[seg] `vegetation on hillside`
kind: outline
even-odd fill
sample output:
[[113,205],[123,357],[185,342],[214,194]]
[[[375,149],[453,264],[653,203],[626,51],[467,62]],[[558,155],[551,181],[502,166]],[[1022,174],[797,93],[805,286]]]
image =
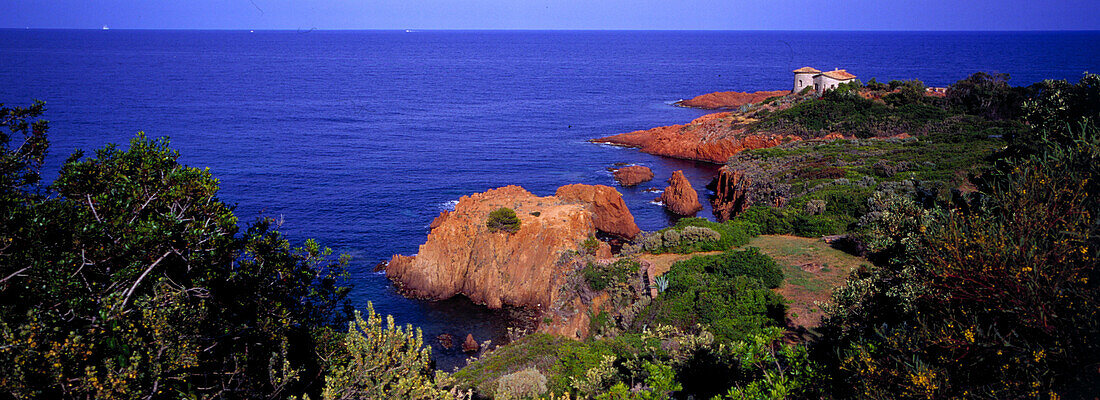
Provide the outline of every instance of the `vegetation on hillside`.
[[[639,309],[636,317],[594,316],[597,324],[616,325],[583,342],[537,333],[490,351],[453,375],[433,371],[418,329],[393,325],[369,309],[365,318],[346,307],[345,262],[312,240],[293,248],[268,219],[259,220],[240,230],[232,208],[217,199],[217,181],[206,171],[181,165],[166,141],[136,137],[125,150],[110,145],[89,157],[74,153],[52,185],[41,185],[38,178],[48,145],[42,103],[0,111],[0,398],[461,398],[465,389],[480,397],[635,399],[688,398],[1088,398],[1100,384],[1100,139],[1100,75],[1086,74],[1079,82],[1047,81],[1025,88],[1009,87],[1004,76],[975,75],[950,87],[945,98],[925,96],[919,82],[869,83],[872,96],[855,86],[760,117],[763,124],[820,133],[848,128],[862,136],[883,136],[903,127],[917,139],[800,143],[749,152],[731,162],[752,169],[757,205],[729,223],[689,219],[644,239],[632,252],[725,251],[680,261],[665,276],[667,286],[655,300],[642,300],[639,263],[629,257],[612,264],[578,265],[567,289],[588,296],[595,289],[620,293],[610,303],[617,309]],[[784,277],[774,261],[754,249],[734,250],[759,233],[848,234],[875,264],[858,269],[833,295],[816,338],[796,345],[785,341],[785,302],[773,290]]]
[[[240,230],[231,206],[217,199],[218,183],[206,170],[181,165],[166,140],[152,140],[138,134],[125,150],[113,145],[96,151],[92,158],[78,152],[67,159],[57,179],[46,187],[38,179],[48,145],[42,102],[28,107],[0,108],[0,310],[0,398],[37,399],[138,398],[287,398],[306,395],[316,398],[332,398],[363,383],[367,372],[386,362],[407,365],[407,361],[381,359],[355,339],[360,332],[374,339],[378,330],[374,313],[349,334],[338,328],[351,317],[346,298],[346,257],[337,257],[311,239],[299,248],[291,246],[270,219],[259,219]],[[408,373],[389,373],[370,378],[375,390],[409,386]],[[401,342],[415,332],[386,330],[387,335],[406,347],[419,350],[420,342]],[[437,387],[434,376],[417,382]],[[341,364],[346,358],[359,359],[361,363]]]

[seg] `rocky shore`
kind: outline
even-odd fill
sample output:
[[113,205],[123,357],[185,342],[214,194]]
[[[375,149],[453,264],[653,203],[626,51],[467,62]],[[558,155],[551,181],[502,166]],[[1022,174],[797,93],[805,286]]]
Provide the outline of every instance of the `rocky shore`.
[[735,109],[747,104],[759,103],[773,97],[789,94],[790,90],[779,90],[777,91],[759,91],[751,93],[743,92],[718,92],[710,93],[698,96],[691,99],[678,101],[675,104],[679,106],[686,107],[712,110]]
[[764,148],[803,139],[793,135],[749,133],[745,126],[755,120],[748,117],[730,112],[721,112],[702,116],[687,124],[666,126],[620,134],[591,140],[595,143],[602,143],[636,148],[645,153],[662,156],[723,164],[732,156],[744,150]]

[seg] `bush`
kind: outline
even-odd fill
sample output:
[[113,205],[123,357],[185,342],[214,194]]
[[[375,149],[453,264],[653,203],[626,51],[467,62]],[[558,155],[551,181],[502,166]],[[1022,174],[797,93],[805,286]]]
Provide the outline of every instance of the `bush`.
[[796,215],[792,221],[792,233],[798,236],[807,237],[816,237],[841,234],[847,231],[849,225],[856,221],[855,219],[847,216],[825,215]]
[[517,372],[503,376],[497,380],[498,384],[495,394],[495,399],[515,399],[532,398],[541,395],[547,391],[547,378],[535,368],[527,368]]
[[592,255],[596,254],[599,248],[600,241],[593,236],[591,236],[585,240],[581,244],[581,253],[586,254]]
[[721,239],[721,235],[716,231],[708,228],[696,226],[688,226],[680,231],[681,242],[687,242],[689,245],[704,242],[717,242]]
[[494,232],[503,231],[511,233],[519,232],[521,223],[513,209],[502,207],[490,213],[487,220],[486,225],[490,232]]
[[599,291],[606,289],[611,286],[617,284],[625,284],[629,282],[629,278],[639,271],[640,265],[636,260],[630,259],[621,259],[609,264],[588,263],[582,271],[585,281],[592,290]]
[[791,219],[783,209],[764,206],[752,206],[736,218],[759,227],[760,234],[772,235],[779,234],[787,234],[793,231]]
[[[956,198],[945,213],[930,213],[907,199],[874,198],[873,210],[862,223],[869,246],[892,257],[864,274],[855,275],[834,297],[836,307],[827,311],[821,359],[830,363],[837,397],[964,398],[1088,398],[1094,395],[1100,376],[1094,367],[1100,363],[1100,269],[1095,261],[1100,254],[1100,172],[1100,130],[1093,121],[1068,117],[1100,111],[1100,102],[1056,92],[1042,93],[1024,105],[1024,115],[1048,115],[1052,120],[1034,123],[1030,139],[1013,140],[976,182],[977,193]],[[1092,74],[1082,81],[1085,90],[1100,79]],[[1070,86],[1063,81],[1049,86]]]
[[1009,74],[991,74],[983,72],[977,72],[949,86],[946,95],[946,99],[949,104],[961,112],[990,119],[1008,119],[1018,117],[1021,113],[1021,107],[1028,94],[1026,88],[1015,88],[1008,85]]
[[785,307],[782,297],[768,289],[778,287],[783,279],[783,273],[774,260],[753,248],[741,251],[732,251],[717,255],[699,256],[675,263],[665,276],[669,281],[668,288],[645,309],[634,324],[666,324],[686,329],[698,323],[703,324],[723,341],[736,340],[764,326],[779,326],[785,319]]
[[265,219],[241,225],[231,206],[217,199],[218,181],[206,169],[184,166],[166,139],[152,140],[139,133],[126,150],[110,144],[87,159],[79,150],[68,159],[51,187],[21,187],[35,182],[45,145],[45,121],[22,121],[35,115],[35,110],[0,109],[0,129],[19,135],[26,128],[34,131],[23,140],[0,134],[0,304],[0,389],[9,398],[131,398],[141,393],[183,398],[272,397],[321,393],[324,361],[342,348],[337,327],[347,320],[346,259],[308,239],[302,247],[294,247]]
[[446,399],[449,393],[442,387],[454,383],[448,374],[433,372],[430,347],[424,346],[420,330],[408,325],[403,328],[395,324],[393,316],[387,316],[383,325],[383,318],[375,313],[372,305],[368,302],[368,312],[366,320],[356,311],[354,322],[349,323],[348,332],[344,337],[345,347],[344,356],[330,361],[332,365],[325,377],[324,399],[369,398],[376,396],[379,390],[394,398]]
[[745,245],[753,236],[757,235],[758,230],[754,225],[741,221],[728,221],[724,223],[717,223],[701,218],[682,218],[673,226],[643,237],[640,242],[644,251],[657,254],[664,253],[688,253],[704,251],[714,251],[727,250]]

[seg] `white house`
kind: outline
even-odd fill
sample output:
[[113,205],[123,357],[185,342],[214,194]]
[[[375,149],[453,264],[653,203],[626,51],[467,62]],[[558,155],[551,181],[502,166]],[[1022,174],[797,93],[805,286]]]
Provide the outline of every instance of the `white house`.
[[808,86],[814,86],[814,77],[822,72],[809,66],[794,70],[795,78],[793,93],[799,93]]
[[846,83],[854,80],[856,76],[841,69],[835,69],[832,71],[822,72],[811,67],[805,67],[792,71],[795,75],[794,82],[794,93],[798,93],[807,87],[814,87],[815,92],[818,96],[842,83]]

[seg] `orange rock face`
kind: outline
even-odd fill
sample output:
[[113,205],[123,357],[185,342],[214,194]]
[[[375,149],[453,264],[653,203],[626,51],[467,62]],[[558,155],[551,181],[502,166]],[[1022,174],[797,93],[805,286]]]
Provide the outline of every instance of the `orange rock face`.
[[666,208],[670,211],[677,214],[686,216],[693,215],[703,208],[698,199],[698,194],[692,187],[690,183],[683,174],[681,170],[676,170],[668,181],[669,185],[658,199],[663,202]]
[[563,202],[576,202],[587,204],[592,212],[595,225],[598,230],[632,240],[640,231],[620,194],[613,188],[601,185],[593,185],[573,184],[560,187],[556,192],[554,197]]
[[614,179],[621,185],[625,187],[633,186],[652,180],[654,175],[650,168],[638,165],[634,165],[621,168],[614,170],[613,175]]
[[[443,300],[463,293],[474,302],[496,308],[508,305],[538,308],[551,304],[558,292],[557,285],[567,266],[557,263],[563,251],[577,249],[580,243],[600,229],[610,233],[631,237],[639,231],[617,191],[607,186],[569,185],[559,189],[558,196],[538,197],[517,186],[510,186],[462,197],[452,212],[443,212],[432,224],[431,232],[415,256],[394,255],[386,268],[387,276],[411,296]],[[520,230],[514,233],[487,231],[486,222],[489,213],[501,207],[512,208],[521,222]]]
[[748,187],[750,183],[749,179],[740,171],[730,170],[727,165],[719,169],[719,174],[712,183],[715,194],[711,201],[715,218],[720,222],[724,222],[746,210],[750,206],[748,196]]
[[718,92],[701,95],[691,99],[678,102],[677,104],[686,107],[706,109],[734,109],[746,104],[763,102],[762,101],[771,97],[790,94],[790,90],[782,90],[778,91],[758,91],[753,93],[737,92]]
[[747,134],[743,128],[733,128],[732,123],[747,121],[744,117],[728,112],[723,112],[702,116],[688,124],[667,126],[621,134],[592,140],[593,142],[640,148],[642,152],[663,156],[724,164],[734,155],[745,150],[771,147],[803,138],[797,136],[772,134]]

